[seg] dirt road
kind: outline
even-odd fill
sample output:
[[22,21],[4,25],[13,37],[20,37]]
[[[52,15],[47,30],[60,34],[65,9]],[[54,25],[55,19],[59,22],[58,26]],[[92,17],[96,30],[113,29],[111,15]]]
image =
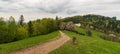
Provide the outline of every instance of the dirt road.
[[68,41],[70,38],[62,32],[60,31],[59,31],[61,35],[58,39],[56,39],[49,41],[45,43],[34,46],[24,49],[20,50],[21,51],[16,51],[9,54],[47,54],[52,51],[58,48]]

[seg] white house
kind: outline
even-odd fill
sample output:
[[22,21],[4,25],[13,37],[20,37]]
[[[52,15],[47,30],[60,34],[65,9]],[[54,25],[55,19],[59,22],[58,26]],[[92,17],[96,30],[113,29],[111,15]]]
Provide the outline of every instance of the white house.
[[80,27],[82,25],[79,23],[74,25]]

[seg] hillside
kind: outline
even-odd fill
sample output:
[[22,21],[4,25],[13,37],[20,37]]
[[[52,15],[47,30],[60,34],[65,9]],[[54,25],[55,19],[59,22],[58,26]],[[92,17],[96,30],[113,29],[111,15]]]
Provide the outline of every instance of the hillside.
[[82,27],[85,28],[90,28],[88,27],[93,26],[93,27],[94,30],[98,30],[105,33],[120,33],[120,20],[117,20],[116,17],[111,17],[99,15],[91,14],[87,14],[89,15],[80,15],[69,17],[65,17],[67,18],[61,19],[65,22],[70,22],[71,21],[76,24],[79,23],[81,23]]
[[[77,39],[77,45],[73,45],[72,42],[72,40],[71,40],[68,42],[63,46],[58,49],[57,49],[49,54],[119,54],[120,52],[119,48],[120,50],[120,43],[116,42],[108,41],[101,38],[100,39],[100,35],[103,34],[97,31],[92,30],[92,36],[91,37],[86,35],[84,36],[71,32],[67,31],[64,31],[66,34],[72,38],[72,37],[76,37]],[[84,33],[85,33],[86,29],[78,28],[77,29],[78,31]]]

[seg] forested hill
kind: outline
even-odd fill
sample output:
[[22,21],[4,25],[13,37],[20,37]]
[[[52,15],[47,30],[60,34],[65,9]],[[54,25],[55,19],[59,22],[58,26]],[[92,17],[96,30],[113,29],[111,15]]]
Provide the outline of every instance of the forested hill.
[[99,29],[104,32],[109,32],[107,31],[111,32],[112,32],[112,31],[116,33],[120,33],[120,20],[116,20],[116,17],[110,17],[99,15],[91,14],[87,14],[89,15],[84,15],[80,16],[79,14],[79,16],[67,17],[62,20],[65,22],[73,21],[71,22],[76,23],[82,23],[80,24],[84,26],[82,27],[88,27],[92,26],[95,27],[93,28],[97,30],[98,29]]

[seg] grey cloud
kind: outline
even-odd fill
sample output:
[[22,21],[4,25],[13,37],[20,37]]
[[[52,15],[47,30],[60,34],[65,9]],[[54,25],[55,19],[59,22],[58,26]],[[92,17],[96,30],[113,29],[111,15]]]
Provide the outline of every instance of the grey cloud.
[[7,2],[15,2],[17,0],[2,0],[0,1]]
[[44,8],[38,7],[38,10],[43,11],[49,13],[55,14],[56,13],[63,12],[65,9],[65,7],[61,6],[57,6],[59,7],[55,7],[47,8],[49,9],[42,7]]
[[67,11],[67,15],[68,13],[69,15],[78,13],[78,11],[69,11],[71,10]]
[[120,0],[113,0],[109,2],[103,2],[100,4],[120,4]]
[[14,13],[36,13],[43,14],[41,13],[54,14],[52,15],[57,14],[66,14],[68,15],[81,14],[95,13],[99,14],[114,15],[116,14],[119,18],[118,14],[120,14],[120,6],[119,8],[120,4],[120,0],[0,0],[1,5],[0,6],[0,12],[3,12],[7,13],[5,12]]
[[12,12],[16,13],[17,11],[17,9],[5,9],[1,8],[0,11],[0,12],[7,13]]
[[[14,1],[14,3],[12,4],[16,4],[13,6],[13,5],[9,5],[12,7],[8,8],[3,8],[7,11],[9,11],[5,9],[9,9],[11,11],[15,9],[17,9],[21,11],[25,9],[25,10],[28,9],[28,11],[32,9],[33,9],[33,13],[34,11],[37,12],[42,12],[40,11],[44,12],[54,14],[62,12],[65,13],[69,14],[73,14],[77,13],[81,11],[81,12],[86,11],[89,12],[90,9],[91,13],[93,11],[99,10],[97,11],[101,10],[105,10],[106,6],[107,8],[108,6],[102,4],[106,3],[104,4],[111,3],[115,3],[119,1],[120,0],[116,0],[112,2],[101,0],[92,1],[92,0],[91,1],[87,1],[83,2],[84,3],[80,5],[77,3],[73,3],[74,1],[77,2],[77,1],[80,2],[77,0],[65,0],[67,1],[62,0],[60,0],[64,2],[61,2],[63,3],[57,4],[55,0],[43,0],[37,4],[39,5],[35,6],[31,6],[31,4],[26,4],[28,3],[21,2],[21,0],[17,1],[19,0],[3,0],[6,1]],[[76,9],[74,10],[75,9],[71,10],[71,8],[76,8],[77,6],[77,11]],[[15,5],[19,5],[21,7],[15,6]],[[44,4],[43,5],[39,4],[40,3]],[[59,2],[60,2],[60,1],[56,1]],[[77,4],[79,5],[74,5]],[[50,2],[47,2],[48,1]],[[82,11],[81,10],[82,8]]]
[[[56,3],[52,5],[50,4],[48,5],[48,6],[43,6],[42,8],[41,6],[38,6],[38,10],[47,12],[47,13],[52,13],[52,14],[59,13],[59,12],[64,12],[68,8],[67,5],[69,4],[69,0],[67,0],[64,2],[59,4],[57,4]],[[52,1],[52,0],[51,0]],[[52,2],[51,3],[52,3]],[[50,5],[50,6],[49,5]],[[48,6],[49,6],[49,7]]]
[[1,0],[4,1],[14,1],[12,0]]

